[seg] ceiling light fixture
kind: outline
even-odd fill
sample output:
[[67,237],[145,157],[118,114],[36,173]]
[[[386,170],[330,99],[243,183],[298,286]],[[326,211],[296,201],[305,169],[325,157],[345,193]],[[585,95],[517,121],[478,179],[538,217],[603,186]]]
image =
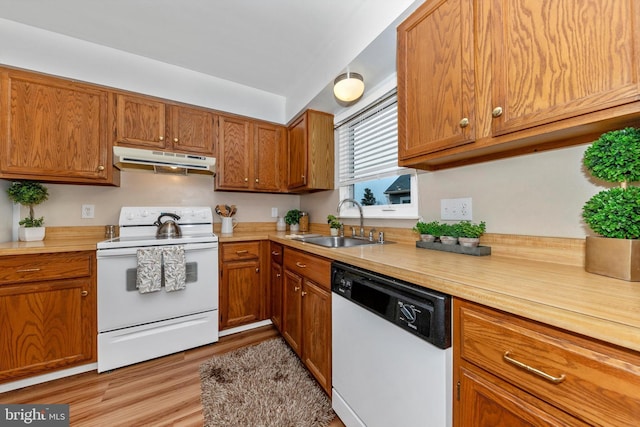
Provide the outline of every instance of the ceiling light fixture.
[[334,94],[337,99],[344,102],[352,102],[360,98],[364,92],[364,85],[363,76],[354,72],[347,72],[338,76],[334,81]]

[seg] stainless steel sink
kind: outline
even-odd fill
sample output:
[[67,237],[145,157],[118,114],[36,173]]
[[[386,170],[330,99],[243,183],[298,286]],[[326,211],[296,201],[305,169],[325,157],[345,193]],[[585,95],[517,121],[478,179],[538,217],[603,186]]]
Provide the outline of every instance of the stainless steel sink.
[[[367,239],[363,239],[351,237],[327,236],[319,236],[314,237],[306,237],[299,239],[304,242],[326,247],[332,248],[349,247],[365,245],[370,245],[381,244],[376,241],[377,240],[371,241]],[[384,243],[390,243],[389,241]]]

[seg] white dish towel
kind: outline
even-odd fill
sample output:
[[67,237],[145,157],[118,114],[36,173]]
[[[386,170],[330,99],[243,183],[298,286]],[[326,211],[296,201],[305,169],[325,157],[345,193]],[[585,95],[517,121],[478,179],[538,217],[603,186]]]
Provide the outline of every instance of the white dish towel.
[[161,288],[161,282],[162,278],[161,274],[162,262],[162,249],[153,247],[151,248],[142,248],[137,250],[137,272],[136,283],[138,290],[141,294],[159,291]]
[[162,248],[162,255],[164,266],[164,273],[165,291],[168,292],[183,290],[186,286],[186,261],[185,257],[184,246],[180,245],[168,246]]

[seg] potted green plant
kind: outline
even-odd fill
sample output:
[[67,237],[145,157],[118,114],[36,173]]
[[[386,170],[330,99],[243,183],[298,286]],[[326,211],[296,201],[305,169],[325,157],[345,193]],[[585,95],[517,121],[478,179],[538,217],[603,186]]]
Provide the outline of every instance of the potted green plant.
[[40,204],[48,199],[48,191],[46,187],[39,182],[31,181],[15,181],[11,185],[7,190],[8,198],[13,202],[29,208],[29,216],[19,221],[19,240],[24,241],[34,241],[43,240],[45,234],[44,217],[36,218],[34,214],[34,206]]
[[420,236],[421,241],[429,242],[433,242],[441,236],[442,225],[437,221],[433,221],[426,223],[423,221],[418,221],[414,227],[413,227],[412,231],[417,232]]
[[630,127],[604,133],[585,151],[583,162],[586,169],[596,178],[620,185],[599,192],[583,205],[582,216],[585,222],[599,236],[587,236],[586,243],[585,269],[589,272],[631,281],[640,281],[640,270],[635,266],[640,255],[640,192],[640,188],[629,184],[640,181],[640,129]]
[[470,221],[462,221],[456,224],[458,233],[458,241],[460,245],[467,247],[477,247],[479,244],[480,237],[486,230],[486,225],[484,221],[481,221],[479,224],[473,223]]
[[299,230],[299,223],[301,215],[301,211],[297,209],[291,209],[286,213],[285,218],[285,222],[289,225],[291,233],[292,232],[298,232]]
[[336,236],[339,234],[339,230],[342,226],[342,224],[334,215],[330,214],[327,217],[327,224],[328,222],[330,228],[330,232],[332,236]]
[[459,233],[457,224],[452,224],[444,223],[439,226],[441,227],[440,234],[441,232],[440,239],[441,243],[446,244],[457,244],[458,240]]

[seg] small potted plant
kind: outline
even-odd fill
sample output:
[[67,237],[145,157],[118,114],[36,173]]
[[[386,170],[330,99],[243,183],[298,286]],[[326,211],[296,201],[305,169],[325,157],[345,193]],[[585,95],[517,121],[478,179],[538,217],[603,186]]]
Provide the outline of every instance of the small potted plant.
[[15,181],[7,190],[8,197],[13,202],[29,208],[29,216],[19,221],[19,240],[24,241],[34,241],[43,240],[45,235],[44,217],[35,218],[34,211],[34,206],[40,204],[48,199],[48,191],[46,187],[39,182],[29,181]]
[[469,221],[462,221],[457,224],[458,236],[458,241],[460,245],[467,247],[477,247],[479,243],[480,237],[486,230],[486,225],[484,221],[482,221],[478,224],[473,223]]
[[640,281],[640,272],[634,266],[636,259],[640,258],[640,188],[629,184],[640,181],[640,130],[632,127],[603,133],[585,152],[583,162],[586,169],[595,177],[607,182],[616,183],[620,185],[599,192],[586,202],[583,208],[582,216],[585,222],[598,236],[586,236],[585,270],[589,272],[631,281]]
[[442,225],[438,221],[434,221],[427,223],[422,221],[418,221],[412,230],[420,234],[420,240],[427,242],[433,242],[441,236]]
[[458,239],[459,233],[458,228],[458,224],[452,224],[444,223],[439,225],[441,226],[440,234],[441,232],[440,239],[441,243],[453,245],[458,243]]
[[332,236],[336,236],[339,234],[339,230],[342,226],[342,224],[334,215],[330,214],[327,217],[327,222],[329,225],[330,229],[330,233]]
[[291,209],[286,213],[285,218],[285,222],[289,225],[290,229],[290,231],[294,233],[299,231],[299,223],[301,215],[301,211],[297,209]]

